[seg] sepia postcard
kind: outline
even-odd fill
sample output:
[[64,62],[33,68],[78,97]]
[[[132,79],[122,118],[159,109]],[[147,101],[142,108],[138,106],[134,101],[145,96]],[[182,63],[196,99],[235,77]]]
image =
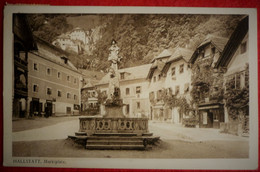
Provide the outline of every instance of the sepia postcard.
[[145,169],[258,169],[258,89],[257,22],[256,9],[238,8],[194,8],[160,7],[86,7],[6,5],[4,11],[4,32],[3,87],[4,107],[3,112],[4,130],[4,166],[29,167],[99,168]]

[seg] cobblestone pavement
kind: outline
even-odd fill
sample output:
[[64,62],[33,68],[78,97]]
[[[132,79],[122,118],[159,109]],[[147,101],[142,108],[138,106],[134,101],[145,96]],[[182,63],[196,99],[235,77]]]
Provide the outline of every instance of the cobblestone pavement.
[[[194,142],[201,141],[221,140],[228,141],[246,141],[249,139],[246,137],[241,137],[229,134],[219,133],[218,129],[194,128],[187,128],[180,125],[170,123],[149,121],[149,131],[152,132],[156,136],[160,136],[161,139],[170,140],[178,140]],[[66,139],[68,135],[74,135],[74,132],[78,131],[79,127],[79,122],[78,117],[74,117],[69,121],[64,121],[53,125],[40,128],[22,131],[17,132],[13,132],[12,135],[13,141],[28,141],[45,140]]]

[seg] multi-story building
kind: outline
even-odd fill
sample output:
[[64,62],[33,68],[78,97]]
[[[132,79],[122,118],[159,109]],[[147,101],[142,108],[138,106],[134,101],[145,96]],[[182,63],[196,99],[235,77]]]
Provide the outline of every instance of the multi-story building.
[[[188,62],[191,57],[193,52],[187,49],[181,48],[177,48],[172,55],[167,61],[162,71],[162,75],[165,77],[165,81],[164,86],[166,90],[171,90],[167,92],[172,94],[177,98],[184,98],[190,106],[191,96],[190,97],[191,84],[191,70],[190,66]],[[182,123],[183,118],[187,117],[190,113],[184,114],[186,113],[180,113],[180,107],[177,106],[177,104],[172,104],[171,103],[172,107],[169,107],[165,101],[165,114],[171,119],[173,123]]]
[[98,82],[93,82],[89,81],[88,83],[81,88],[81,110],[82,114],[91,115],[95,115],[99,113],[99,108],[100,110],[98,99],[98,93],[97,93],[95,85]]
[[92,48],[93,48],[91,44],[92,44],[94,40],[91,39],[95,38],[91,35],[90,31],[85,31],[84,29],[77,27],[72,30],[72,31],[62,34],[53,40],[52,44],[64,50],[72,52],[79,54],[86,52],[88,53]]
[[213,35],[208,35],[202,43],[197,47],[192,56],[190,60],[191,65],[192,69],[192,87],[191,94],[195,104],[196,104],[198,110],[199,122],[199,127],[212,128],[219,128],[221,122],[224,122],[224,117],[223,98],[224,94],[223,83],[223,71],[215,69],[216,64],[228,40],[227,38],[220,37]]
[[80,92],[82,76],[80,72],[77,69],[68,59],[65,52],[58,48],[40,39],[35,37],[36,43],[37,43],[38,51],[30,52],[28,55],[28,104],[30,105],[28,111],[32,115],[40,115],[43,113],[48,116],[55,114],[56,115],[66,115],[78,114],[80,109],[80,104],[81,96]]
[[78,70],[82,73],[83,79],[83,86],[81,89],[81,113],[87,115],[95,115],[99,113],[100,106],[98,100],[98,93],[95,85],[103,78],[105,74],[102,72],[94,71],[92,70],[80,69]]
[[192,54],[192,51],[182,48],[176,48],[173,54],[168,50],[164,50],[160,55],[155,58],[152,62],[153,63],[148,74],[149,86],[149,95],[151,103],[151,112],[154,120],[159,120],[170,121],[176,123],[181,123],[183,118],[185,114],[179,113],[179,107],[175,106],[171,103],[171,105],[165,100],[165,96],[169,96],[170,100],[168,101],[173,101],[173,96],[177,98],[183,97],[183,98],[187,99],[187,102],[190,102],[190,95],[191,71],[188,62]]
[[163,77],[162,72],[163,69],[168,59],[171,57],[172,53],[168,50],[165,50],[152,60],[152,64],[150,68],[147,77],[148,82],[149,80],[149,97],[151,105],[150,110],[151,115],[151,119],[156,120],[166,120],[168,117],[168,115],[164,115],[164,103],[162,99],[162,94],[163,90],[165,87],[164,85],[165,81],[165,77]]
[[74,28],[70,33],[70,39],[75,40],[83,41],[81,42],[84,44],[85,44],[89,42],[87,35],[87,33],[88,33],[90,32],[86,32],[82,29],[78,27]]
[[69,51],[74,52],[78,54],[79,52],[80,47],[76,42],[71,39],[69,34],[63,34],[59,36],[51,43],[54,45],[57,47],[58,47],[65,51]]
[[[149,83],[146,79],[147,74],[151,66],[151,64],[146,64],[148,65],[144,65],[133,67],[121,69],[118,70],[119,76],[119,80],[121,95],[121,97],[125,106],[123,107],[123,111],[124,115],[131,117],[139,117],[143,116],[149,117],[150,107],[149,96],[148,87]],[[96,86],[98,90],[102,93],[107,94],[108,92],[109,76],[107,73]],[[103,116],[105,112],[104,109],[105,108],[101,108],[101,113]]]
[[215,68],[221,68],[224,72],[224,86],[225,90],[224,105],[224,111],[225,119],[221,125],[221,130],[234,134],[240,135],[249,133],[249,64],[249,57],[248,34],[248,16],[242,19],[239,23],[229,39],[223,51],[221,56],[217,62]]
[[31,32],[25,15],[21,14],[15,14],[17,15],[13,15],[13,26],[14,42],[13,47],[14,45],[13,64],[13,74],[14,72],[13,79],[13,117],[18,118],[27,116],[27,109],[29,105],[27,104],[28,96],[28,55],[30,51],[38,50],[37,49],[36,45],[33,39],[33,36]]

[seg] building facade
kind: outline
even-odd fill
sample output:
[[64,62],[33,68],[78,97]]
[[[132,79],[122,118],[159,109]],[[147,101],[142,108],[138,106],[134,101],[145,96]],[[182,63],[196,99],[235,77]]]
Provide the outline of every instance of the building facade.
[[92,82],[88,82],[85,86],[82,87],[81,92],[81,110],[82,114],[87,115],[95,115],[99,114],[100,110],[100,106],[98,100],[98,94],[95,86]]
[[[147,80],[146,79],[147,73],[151,66],[150,64],[146,64],[148,65],[144,65],[133,67],[121,69],[118,70],[121,97],[123,100],[124,107],[123,108],[123,112],[125,116],[132,117],[151,117],[149,116],[150,108],[149,110],[150,104],[149,99],[148,84],[149,84]],[[108,88],[109,78],[108,74],[101,79],[101,80],[96,86],[97,88],[100,92],[101,93],[105,95],[108,93]],[[101,110],[101,115],[105,114],[104,108],[102,105]]]
[[29,105],[27,104],[28,96],[28,56],[29,52],[36,50],[37,50],[37,47],[33,39],[33,36],[31,32],[25,15],[21,14],[17,14],[13,15],[13,32],[14,50],[12,59],[13,59],[13,85],[13,117],[16,118],[27,117],[27,109]]
[[164,120],[171,119],[171,115],[165,115],[164,110],[164,103],[162,98],[162,94],[165,87],[165,77],[163,77],[162,72],[163,69],[168,59],[171,57],[172,53],[168,50],[165,50],[152,60],[152,65],[149,70],[147,77],[147,79],[149,83],[149,89],[148,87],[149,93],[149,98],[151,105],[150,109],[151,117],[152,120]]
[[62,34],[53,40],[52,44],[62,49],[63,50],[72,52],[77,54],[88,53],[93,49],[93,45],[92,44],[97,40],[92,40],[96,37],[94,36],[93,35],[95,30],[91,31],[87,31],[81,28],[77,27],[72,30],[66,33]]
[[[167,61],[164,67],[162,72],[164,77],[165,77],[165,82],[164,86],[166,90],[171,90],[167,93],[172,94],[175,98],[179,100],[182,99],[188,103],[191,107],[191,98],[190,94],[191,86],[191,70],[190,66],[188,62],[191,57],[192,53],[190,50],[182,48],[177,48],[172,55]],[[189,112],[185,113],[180,112],[181,107],[175,103],[176,104],[171,103],[171,108],[165,101],[165,107],[169,106],[168,107],[168,113],[171,113],[171,121],[174,123],[182,123],[184,118],[190,117],[189,116]]]
[[28,104],[30,105],[28,111],[32,117],[32,115],[38,115],[42,116],[44,113],[46,116],[57,115],[55,116],[64,115],[68,115],[79,114],[80,108],[80,104],[81,96],[80,92],[82,76],[69,60],[66,58],[66,54],[61,50],[38,38],[35,39],[37,43],[38,51],[32,52],[29,53],[28,58]]
[[81,114],[86,115],[95,115],[99,114],[100,111],[100,107],[98,99],[98,93],[95,85],[103,78],[105,74],[102,72],[95,71],[91,70],[84,69],[80,69],[78,70],[82,73],[83,79],[83,86],[81,89]]
[[56,38],[57,39],[53,41],[52,44],[60,48],[65,51],[70,51],[78,54],[80,49],[80,47],[75,41],[71,39],[69,34],[63,34],[59,36]]
[[242,19],[237,26],[230,38],[223,51],[223,52],[216,65],[216,68],[220,68],[224,70],[224,84],[225,92],[224,103],[225,121],[221,125],[221,131],[239,135],[249,135],[249,57],[248,34],[248,16]]
[[173,53],[168,50],[165,50],[155,58],[152,62],[153,63],[148,74],[147,78],[149,81],[149,98],[151,103],[151,107],[150,107],[153,120],[168,121],[175,123],[182,123],[182,119],[185,118],[186,114],[180,112],[180,107],[178,107],[176,103],[172,103],[177,99],[182,98],[190,102],[190,96],[191,70],[189,66],[188,62],[192,54],[190,50],[182,48],[176,48]]
[[191,57],[190,61],[192,68],[192,89],[191,94],[197,109],[198,109],[197,114],[199,118],[199,127],[206,128],[220,128],[220,123],[225,121],[224,114],[224,108],[223,99],[224,93],[223,82],[223,71],[221,70],[215,69],[216,64],[228,40],[224,38],[213,35],[208,35],[205,39],[196,49]]

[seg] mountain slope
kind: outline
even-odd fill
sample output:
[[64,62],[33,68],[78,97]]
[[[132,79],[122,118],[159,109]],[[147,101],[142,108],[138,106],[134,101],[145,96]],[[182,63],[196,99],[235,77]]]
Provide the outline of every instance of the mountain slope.
[[[224,37],[229,37],[238,22],[242,16],[232,15],[199,15],[177,14],[131,14],[110,14],[92,15],[59,15],[48,17],[49,23],[51,23],[51,19],[56,21],[58,17],[63,23],[60,25],[67,28],[60,29],[64,32],[71,28],[80,27],[87,30],[90,29],[94,30],[99,26],[104,26],[96,33],[99,34],[101,39],[96,39],[93,50],[90,55],[85,54],[81,55],[73,55],[69,57],[76,66],[90,69],[101,70],[106,70],[109,66],[107,59],[109,53],[108,49],[111,44],[111,40],[115,39],[120,49],[120,54],[123,58],[120,67],[129,67],[147,63],[165,49],[173,49],[177,47],[185,47],[194,50],[201,40],[203,40],[207,34],[213,34]],[[44,31],[48,34],[51,30],[51,24],[48,28],[46,25],[40,25],[37,29],[35,26],[35,33]],[[57,35],[57,26],[53,26],[55,33],[51,33],[51,35]],[[33,20],[35,21],[30,23],[37,23],[37,20]]]

